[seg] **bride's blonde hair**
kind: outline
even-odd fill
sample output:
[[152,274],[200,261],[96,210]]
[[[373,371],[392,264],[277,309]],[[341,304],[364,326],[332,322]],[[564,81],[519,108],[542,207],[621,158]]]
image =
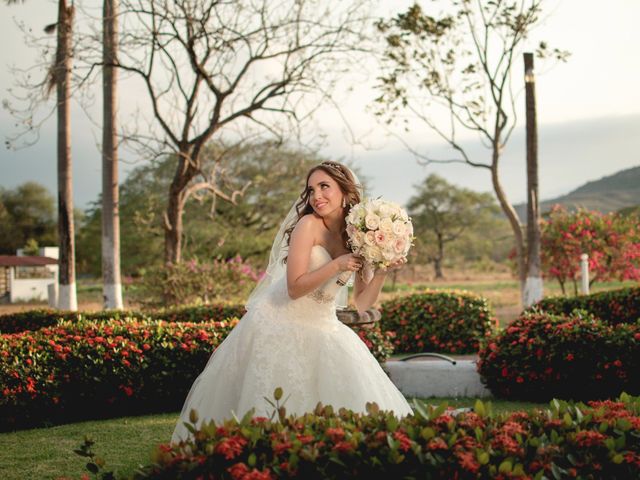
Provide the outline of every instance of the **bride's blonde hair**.
[[[289,245],[291,234],[300,219],[304,216],[313,212],[313,208],[309,202],[310,192],[308,185],[309,179],[314,172],[321,170],[335,180],[346,199],[347,207],[358,204],[361,200],[360,190],[361,186],[357,184],[353,175],[349,168],[337,162],[329,161],[325,161],[311,168],[307,174],[305,182],[305,187],[296,206],[297,217],[292,225],[286,229],[285,233],[287,245]],[[345,247],[348,247],[348,236],[344,226],[341,233]],[[349,208],[345,208],[344,215],[347,215]]]

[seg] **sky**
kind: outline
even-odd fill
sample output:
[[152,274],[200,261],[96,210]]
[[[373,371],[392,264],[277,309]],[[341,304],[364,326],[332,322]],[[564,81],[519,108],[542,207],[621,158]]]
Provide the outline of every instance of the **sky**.
[[[543,21],[530,38],[528,46],[533,48],[542,38],[551,45],[572,52],[568,62],[536,69],[536,89],[538,113],[540,198],[547,199],[567,193],[582,184],[640,164],[640,57],[637,53],[640,37],[637,21],[640,17],[640,3],[636,0],[610,0],[605,3],[592,0],[548,0]],[[333,100],[342,107],[340,112],[329,105],[318,113],[314,127],[328,137],[320,152],[326,157],[353,162],[369,180],[370,194],[405,203],[414,192],[413,188],[431,173],[438,173],[452,183],[479,191],[491,191],[490,177],[485,170],[462,165],[419,165],[398,138],[398,134],[415,149],[436,156],[447,156],[448,152],[440,140],[419,122],[411,122],[409,133],[377,123],[370,108],[377,94],[374,88],[376,70],[372,67],[360,73],[355,89],[337,89]],[[8,91],[15,81],[10,66],[25,68],[37,62],[38,54],[25,46],[15,22],[25,22],[26,27],[38,31],[56,18],[56,2],[39,0],[9,7],[0,2],[0,37],[4,46],[0,51],[0,100],[11,99]],[[26,181],[39,181],[52,191],[56,191],[55,145],[55,120],[54,116],[42,125],[39,140],[34,146],[16,151],[0,147],[0,187],[12,188]],[[99,130],[76,104],[72,109],[74,189],[75,206],[83,208],[96,199],[100,190],[100,154],[98,148]],[[509,199],[516,204],[525,200],[525,166],[524,117],[521,113],[520,123],[505,150],[501,165],[501,177]],[[463,142],[473,159],[487,161],[490,153],[474,135],[466,135]],[[401,11],[412,2],[401,0],[381,0],[377,11],[384,16]],[[0,112],[0,136],[4,138],[15,133],[15,121],[3,108]],[[121,182],[138,163],[131,154],[121,153]],[[121,88],[121,106],[135,103],[139,94],[135,88]],[[517,98],[519,109],[524,110],[524,94]],[[133,121],[129,116],[121,122]],[[516,73],[514,83],[520,80]]]

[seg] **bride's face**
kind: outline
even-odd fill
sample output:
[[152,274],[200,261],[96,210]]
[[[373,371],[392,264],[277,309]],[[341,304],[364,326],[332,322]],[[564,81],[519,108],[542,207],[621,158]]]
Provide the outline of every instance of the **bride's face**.
[[343,194],[338,184],[332,177],[322,170],[315,170],[309,178],[307,187],[309,194],[309,202],[315,213],[323,217],[327,216],[338,210],[342,210],[342,204]]

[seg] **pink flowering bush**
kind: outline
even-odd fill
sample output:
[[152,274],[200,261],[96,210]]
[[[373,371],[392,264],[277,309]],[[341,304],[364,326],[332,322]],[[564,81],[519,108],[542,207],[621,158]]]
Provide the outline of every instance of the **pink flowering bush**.
[[247,262],[239,256],[229,259],[215,259],[209,262],[202,262],[197,259],[187,260],[177,264],[169,264],[157,269],[152,269],[144,274],[141,289],[141,300],[148,305],[179,305],[201,303],[212,303],[246,298],[253,289],[260,278],[260,274]]
[[638,227],[640,220],[636,215],[625,216],[613,213],[603,214],[593,211],[581,210],[569,212],[560,206],[555,206],[541,224],[541,248],[543,273],[546,277],[556,279],[559,283],[564,294],[566,284],[570,282],[574,285],[574,292],[577,293],[577,282],[580,272],[580,255],[584,253],[589,254],[590,283],[614,280],[640,280],[640,231]]
[[382,303],[380,311],[382,315],[381,324],[382,329],[393,334],[395,351],[409,353],[424,352],[472,353],[478,351],[480,340],[490,333],[496,321],[486,299],[468,292],[427,290],[420,293],[394,299]]
[[589,399],[600,398],[609,398],[624,391],[634,394],[640,394],[640,324],[625,324],[611,325],[587,314],[576,312],[570,315],[555,315],[543,312],[530,312],[522,315],[502,331],[486,339],[479,353],[478,370],[484,383],[496,397],[532,400],[547,400],[553,398]]
[[[152,462],[140,468],[133,478],[138,480],[165,479],[207,479],[236,480],[298,478],[303,479],[385,479],[424,478],[437,480],[464,479],[524,479],[561,478],[628,479],[640,477],[640,398],[622,394],[619,399],[581,404],[553,401],[548,410],[492,415],[490,404],[476,403],[475,411],[452,416],[443,406],[435,409],[418,402],[414,403],[415,415],[399,419],[370,403],[367,416],[320,405],[313,412],[300,417],[286,415],[286,406],[279,406],[277,418],[252,417],[250,413],[238,421],[228,421],[223,424],[207,423],[196,430],[197,415],[193,412],[189,426],[194,434],[192,440],[175,444],[161,444],[156,447]],[[103,463],[90,461],[86,468],[101,478],[112,478]],[[76,452],[93,460],[92,443],[86,440]]]

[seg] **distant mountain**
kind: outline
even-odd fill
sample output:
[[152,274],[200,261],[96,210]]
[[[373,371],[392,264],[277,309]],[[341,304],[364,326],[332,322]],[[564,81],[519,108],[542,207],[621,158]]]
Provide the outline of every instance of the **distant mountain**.
[[[585,184],[565,195],[553,199],[541,201],[540,208],[541,213],[547,212],[555,204],[560,204],[571,210],[581,207],[606,213],[640,205],[640,166],[618,172],[612,175]],[[515,208],[522,222],[526,222],[526,204],[517,204]]]

